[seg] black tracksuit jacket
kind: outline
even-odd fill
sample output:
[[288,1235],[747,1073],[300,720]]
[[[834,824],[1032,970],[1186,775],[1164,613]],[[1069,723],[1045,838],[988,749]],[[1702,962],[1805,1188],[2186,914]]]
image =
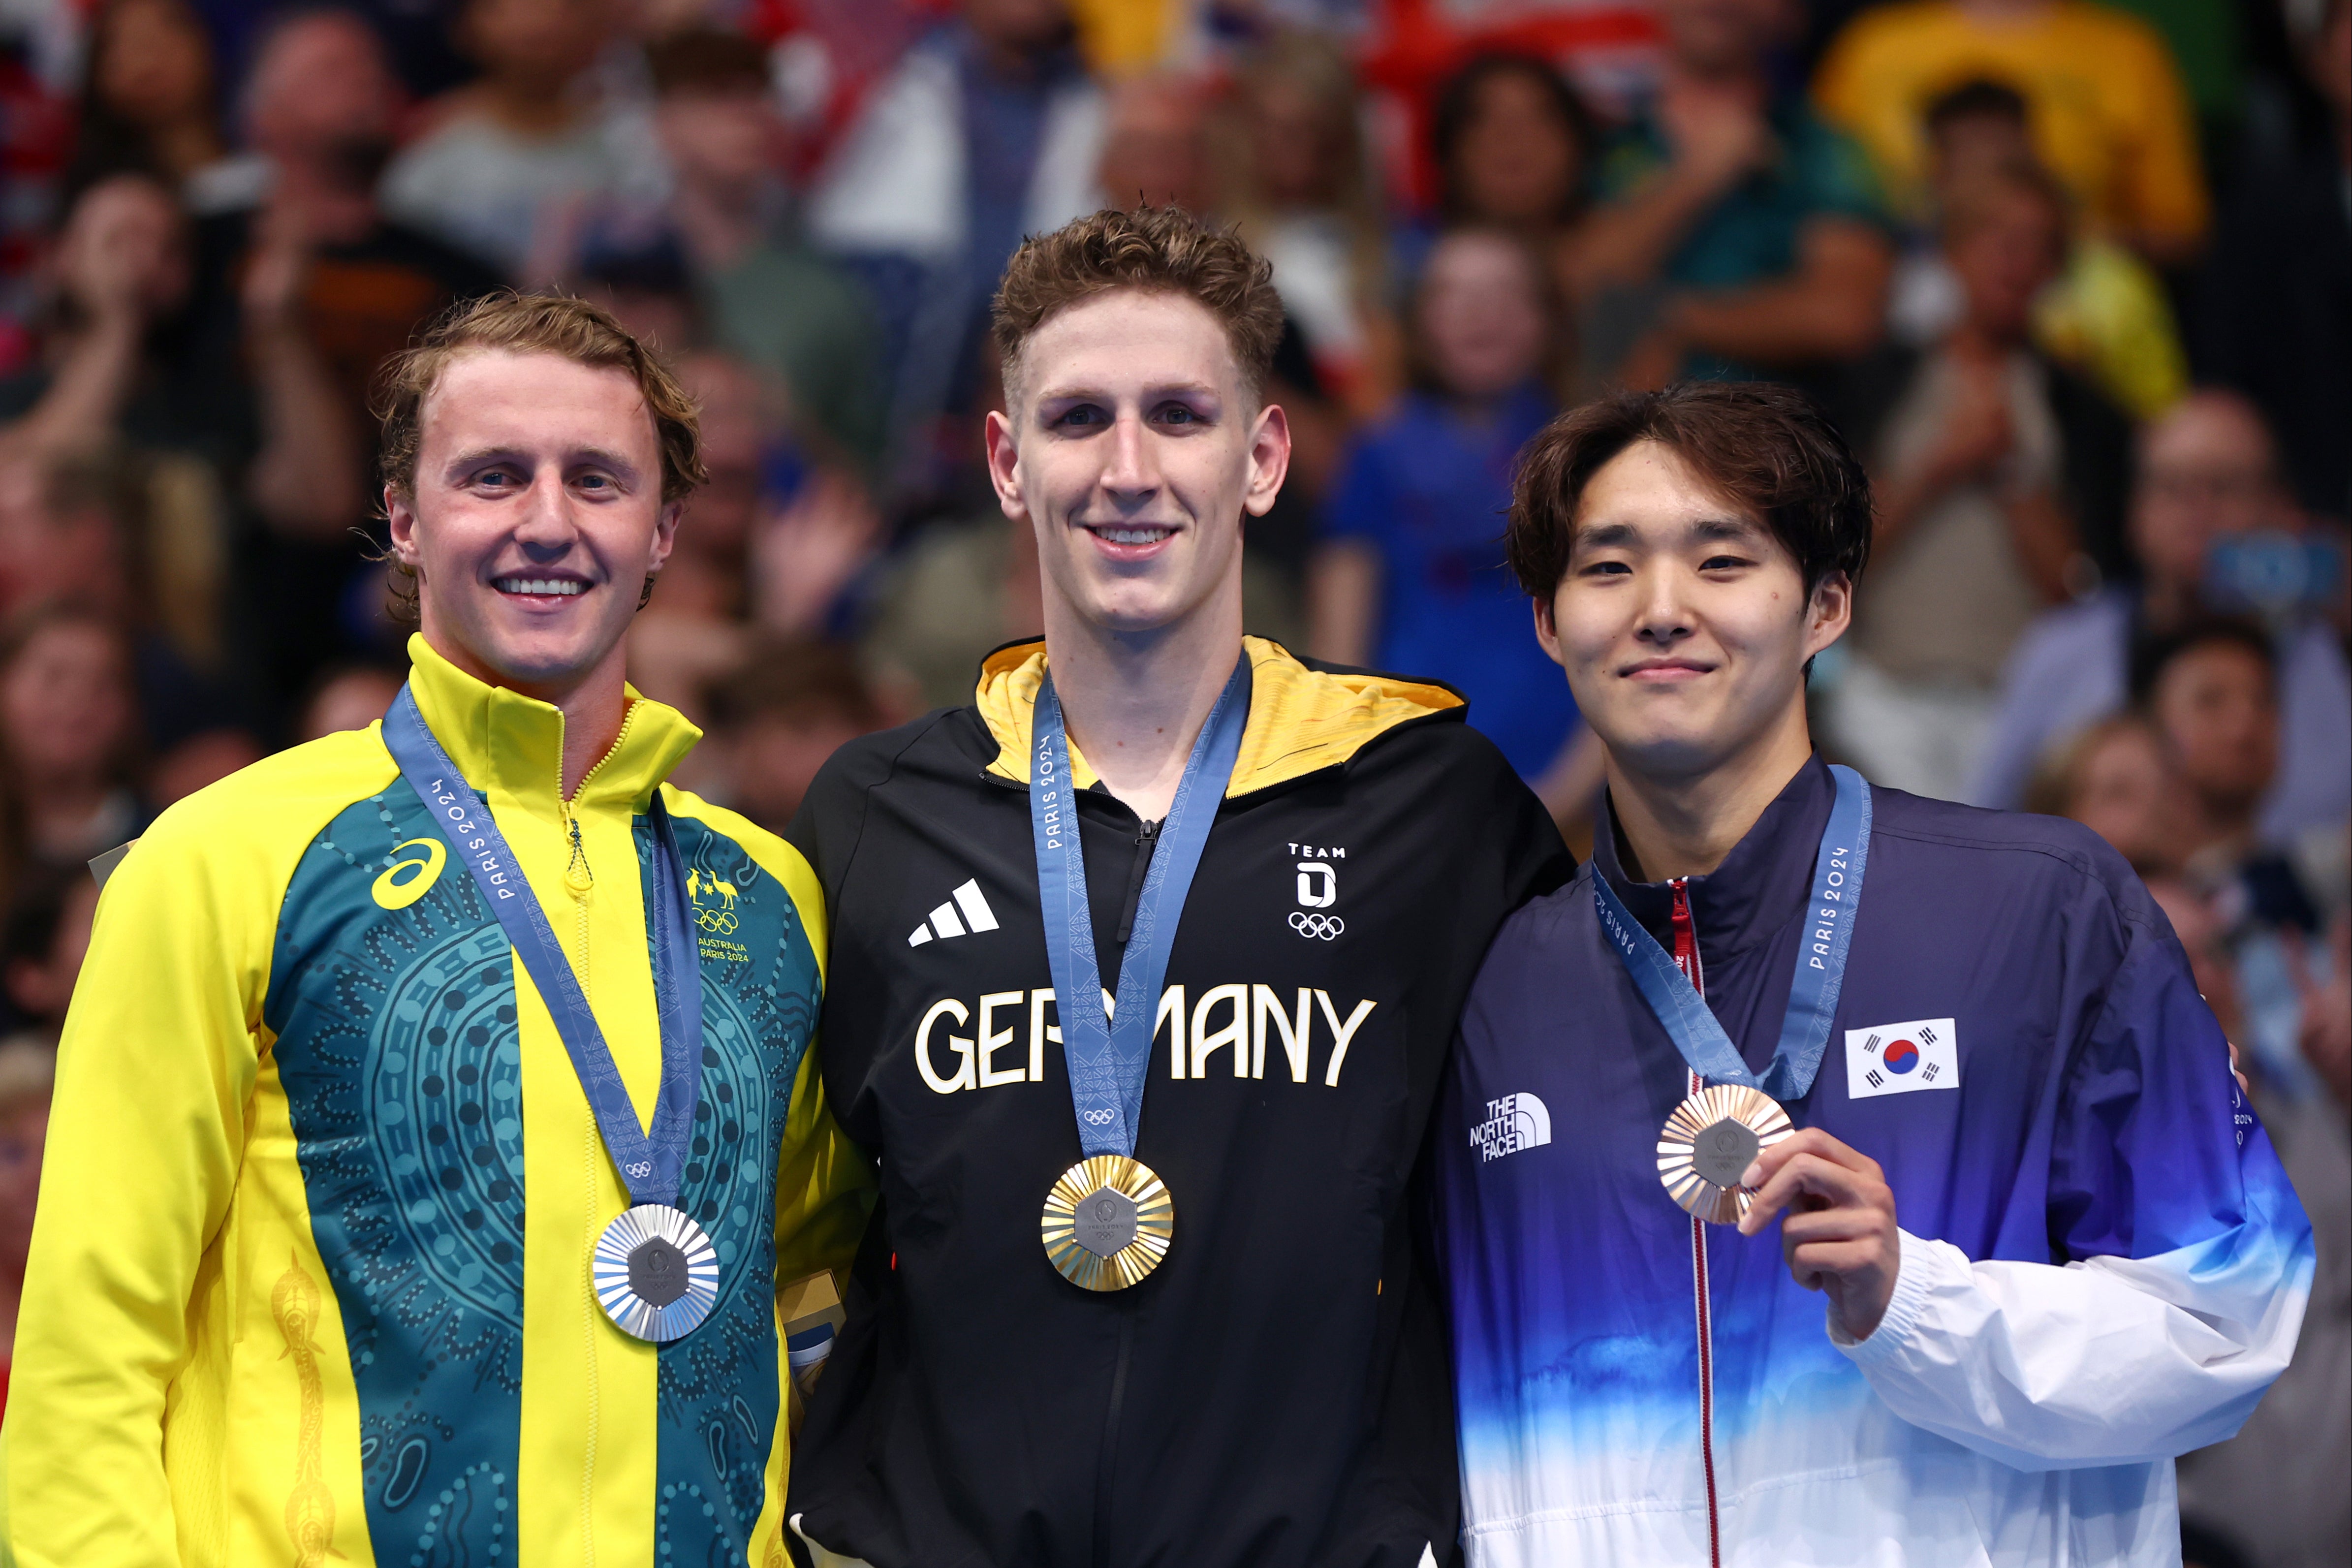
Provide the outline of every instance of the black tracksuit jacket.
[[[1442,1310],[1409,1199],[1440,1074],[1468,983],[1503,916],[1570,876],[1573,864],[1540,805],[1444,687],[1308,665],[1254,637],[1252,703],[1242,752],[1187,899],[1167,972],[1136,1154],[1167,1181],[1176,1205],[1173,1247],[1151,1277],[1124,1292],[1092,1294],[1062,1279],[1040,1245],[1040,1210],[1050,1186],[1080,1154],[1042,928],[1025,779],[1042,644],[1003,648],[983,665],[975,703],[848,744],[822,773],[790,834],[823,880],[831,923],[829,978],[818,1047],[829,1104],[878,1165],[882,1195],[847,1293],[848,1320],[796,1443],[788,1510],[814,1542],[881,1568],[1414,1568],[1428,1545],[1442,1563],[1457,1560],[1457,1474]],[[1152,840],[1143,824],[1073,756],[1096,940],[1108,989]]]

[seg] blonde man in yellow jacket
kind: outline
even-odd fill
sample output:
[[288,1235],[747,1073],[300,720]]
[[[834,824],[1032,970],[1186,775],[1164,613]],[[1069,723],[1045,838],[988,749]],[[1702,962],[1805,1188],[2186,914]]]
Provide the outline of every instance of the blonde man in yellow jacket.
[[772,836],[662,782],[698,736],[688,720],[625,687],[624,636],[701,476],[691,403],[610,316],[575,300],[504,296],[443,323],[396,365],[384,434],[385,495],[395,562],[418,591],[410,709],[262,762],[167,811],[110,877],[66,1032],[5,1432],[6,1536],[22,1568],[518,1564],[537,1568],[777,1563],[792,1379],[779,1284],[847,1265],[866,1211],[867,1167],[836,1131],[807,1048],[824,982],[824,901],[802,857]]

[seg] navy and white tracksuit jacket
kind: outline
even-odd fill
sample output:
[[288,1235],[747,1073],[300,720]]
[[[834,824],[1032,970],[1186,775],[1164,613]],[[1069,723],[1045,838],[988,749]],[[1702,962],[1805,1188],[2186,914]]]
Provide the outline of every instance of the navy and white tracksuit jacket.
[[[1859,1343],[1827,1328],[1823,1300],[1792,1282],[1776,1226],[1753,1238],[1695,1223],[1667,1197],[1655,1171],[1656,1133],[1692,1080],[1599,928],[1588,877],[1601,874],[1670,951],[1675,888],[1628,882],[1606,829],[1591,866],[1505,924],[1475,985],[1433,1133],[1439,1238],[1452,1296],[1466,1538],[1472,1564],[2178,1564],[2173,1456],[2232,1435],[2289,1358],[2313,1276],[2309,1226],[2266,1137],[2235,1085],[2224,1040],[2167,921],[2125,862],[2078,825],[1876,791],[1865,885],[1830,1046],[1810,1094],[1787,1110],[1879,1162],[1894,1192],[1903,1255],[1890,1310]],[[1715,873],[1684,885],[1706,1000],[1753,1069],[1768,1065],[1780,1030],[1833,782],[1818,758],[1805,766]]]

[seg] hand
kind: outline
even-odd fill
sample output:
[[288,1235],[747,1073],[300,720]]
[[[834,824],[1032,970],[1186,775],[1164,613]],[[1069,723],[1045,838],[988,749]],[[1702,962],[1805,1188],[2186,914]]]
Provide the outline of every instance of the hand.
[[1738,1229],[1745,1236],[1758,1236],[1784,1207],[1790,1210],[1782,1224],[1782,1251],[1795,1279],[1802,1288],[1825,1291],[1841,1329],[1853,1340],[1864,1340],[1876,1329],[1890,1301],[1899,1268],[1900,1247],[1894,1199],[1879,1164],[1817,1129],[1805,1129],[1762,1152],[1743,1175],[1742,1184],[1757,1194]]
[[1996,366],[1962,361],[1957,395],[1948,413],[1942,437],[1930,461],[1936,472],[1948,484],[1960,483],[1985,475],[2009,456],[2016,436],[2005,388]]
[[1777,142],[1759,103],[1752,94],[1710,87],[1678,79],[1670,81],[1658,99],[1657,114],[1679,167],[1710,188],[1726,188],[1752,171],[1769,165],[1777,153]]
[[274,201],[258,216],[240,290],[240,304],[247,327],[257,331],[279,330],[296,325],[311,257],[308,227],[303,214],[282,199]]
[[881,519],[861,483],[838,469],[826,468],[816,473],[786,507],[756,523],[751,552],[756,617],[770,629],[789,636],[806,636],[817,630],[837,595],[865,564],[881,542]]

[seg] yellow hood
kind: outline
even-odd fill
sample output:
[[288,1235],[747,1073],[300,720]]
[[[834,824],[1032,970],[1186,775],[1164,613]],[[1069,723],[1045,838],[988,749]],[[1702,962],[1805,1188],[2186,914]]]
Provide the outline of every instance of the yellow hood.
[[[1236,797],[1344,763],[1373,737],[1411,720],[1465,706],[1464,700],[1441,686],[1371,673],[1340,674],[1309,669],[1276,642],[1247,636],[1243,642],[1252,665],[1252,699],[1242,746],[1225,795]],[[1038,641],[1008,647],[990,655],[982,667],[974,700],[1001,748],[990,772],[1027,784],[1034,704],[1047,665],[1045,644]],[[1090,787],[1097,776],[1072,743],[1070,763],[1077,787]]]

